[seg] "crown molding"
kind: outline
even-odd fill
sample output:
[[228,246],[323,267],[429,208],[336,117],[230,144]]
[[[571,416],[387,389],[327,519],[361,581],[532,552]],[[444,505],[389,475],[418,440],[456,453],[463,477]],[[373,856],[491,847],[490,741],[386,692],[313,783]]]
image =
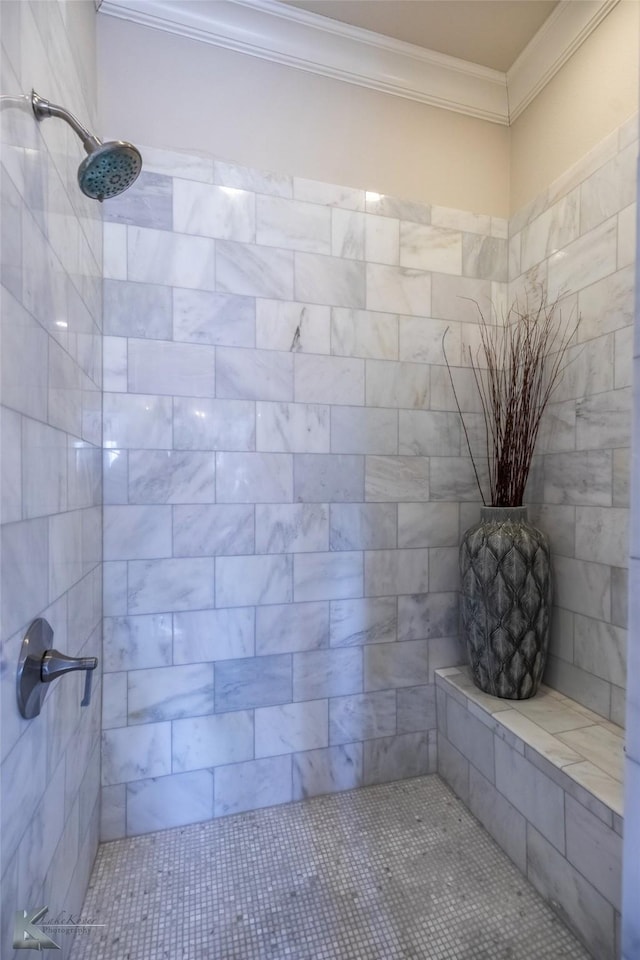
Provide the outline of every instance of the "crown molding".
[[112,16],[181,36],[383,92],[508,126],[522,111],[620,0],[590,0],[577,4],[570,0],[563,0],[506,74],[486,67],[397,40],[271,0],[102,0],[98,14]]
[[588,0],[578,3],[568,0],[562,0],[532,39],[506,74],[509,103],[509,122],[513,123],[524,110],[617,4],[620,0]]

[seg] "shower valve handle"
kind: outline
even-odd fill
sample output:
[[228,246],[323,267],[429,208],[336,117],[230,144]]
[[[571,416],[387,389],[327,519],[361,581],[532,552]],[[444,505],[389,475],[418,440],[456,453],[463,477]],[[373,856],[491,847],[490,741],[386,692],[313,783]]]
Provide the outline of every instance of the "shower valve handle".
[[93,671],[97,666],[98,661],[96,657],[77,658],[70,657],[54,649],[46,651],[42,659],[41,666],[41,680],[44,684],[50,682],[60,676],[73,671]]

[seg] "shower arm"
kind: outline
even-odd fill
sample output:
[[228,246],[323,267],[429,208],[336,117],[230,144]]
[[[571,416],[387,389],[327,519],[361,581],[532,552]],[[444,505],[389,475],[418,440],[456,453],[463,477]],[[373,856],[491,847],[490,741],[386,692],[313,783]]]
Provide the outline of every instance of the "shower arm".
[[66,109],[40,97],[33,89],[31,97],[32,108],[37,120],[41,121],[46,118],[55,117],[62,119],[72,128],[82,141],[85,151],[90,154],[102,145],[102,141],[91,133]]

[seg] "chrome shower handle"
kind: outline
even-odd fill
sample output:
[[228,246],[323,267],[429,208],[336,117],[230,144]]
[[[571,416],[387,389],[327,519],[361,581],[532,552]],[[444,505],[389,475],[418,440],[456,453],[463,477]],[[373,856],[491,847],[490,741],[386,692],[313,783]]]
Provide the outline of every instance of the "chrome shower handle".
[[96,657],[74,658],[61,653],[53,648],[45,652],[42,659],[40,672],[42,682],[46,683],[50,682],[60,676],[73,671],[93,671],[97,666],[98,661]]

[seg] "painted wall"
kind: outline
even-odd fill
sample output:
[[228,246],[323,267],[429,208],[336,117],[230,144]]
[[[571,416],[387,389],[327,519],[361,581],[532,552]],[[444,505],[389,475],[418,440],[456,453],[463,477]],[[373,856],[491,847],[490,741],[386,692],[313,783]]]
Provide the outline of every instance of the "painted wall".
[[103,776],[103,838],[134,834],[321,793],[435,770],[434,668],[458,662],[457,548],[461,531],[478,515],[476,490],[443,362],[441,339],[447,327],[450,362],[461,363],[461,341],[476,332],[474,307],[461,307],[460,294],[485,302],[504,288],[507,265],[506,223],[439,207],[376,198],[358,190],[149,150],[141,181],[105,211],[105,572],[105,670]]
[[551,538],[556,586],[555,612],[546,682],[617,724],[624,724],[626,672],[629,499],[629,465],[635,253],[637,122],[636,116],[598,146],[510,221],[510,299],[535,285],[545,284],[550,300],[560,297],[563,319],[572,327],[578,314],[581,318],[574,346],[569,350],[566,369],[544,424],[527,499],[538,506],[531,512]]
[[[41,715],[29,722],[20,718],[16,704],[15,677],[22,637],[31,620],[44,615],[54,628],[57,648],[72,655],[101,655],[101,291],[102,225],[99,205],[83,197],[75,182],[77,166],[84,154],[80,143],[65,124],[51,119],[38,126],[27,102],[18,103],[0,102],[2,215],[1,450],[2,475],[1,750],[2,917],[0,955],[12,958],[14,911],[49,906],[49,916],[79,914],[98,842],[100,760],[100,677],[95,677],[92,705],[80,708],[84,681],[78,673],[53,682]],[[92,3],[2,3],[2,93],[15,98],[35,88],[44,96],[63,103],[92,126],[95,122],[95,10]],[[68,937],[54,935],[68,956]]]
[[100,96],[100,112],[105,128],[156,147],[201,152],[260,169],[352,186],[400,197],[506,217],[510,133],[505,127],[319,76],[105,16],[98,17]]
[[598,27],[513,124],[510,129],[510,212],[516,213],[599,144],[607,135],[612,134],[638,110],[640,31],[640,5],[634,0],[622,0],[607,16]]

